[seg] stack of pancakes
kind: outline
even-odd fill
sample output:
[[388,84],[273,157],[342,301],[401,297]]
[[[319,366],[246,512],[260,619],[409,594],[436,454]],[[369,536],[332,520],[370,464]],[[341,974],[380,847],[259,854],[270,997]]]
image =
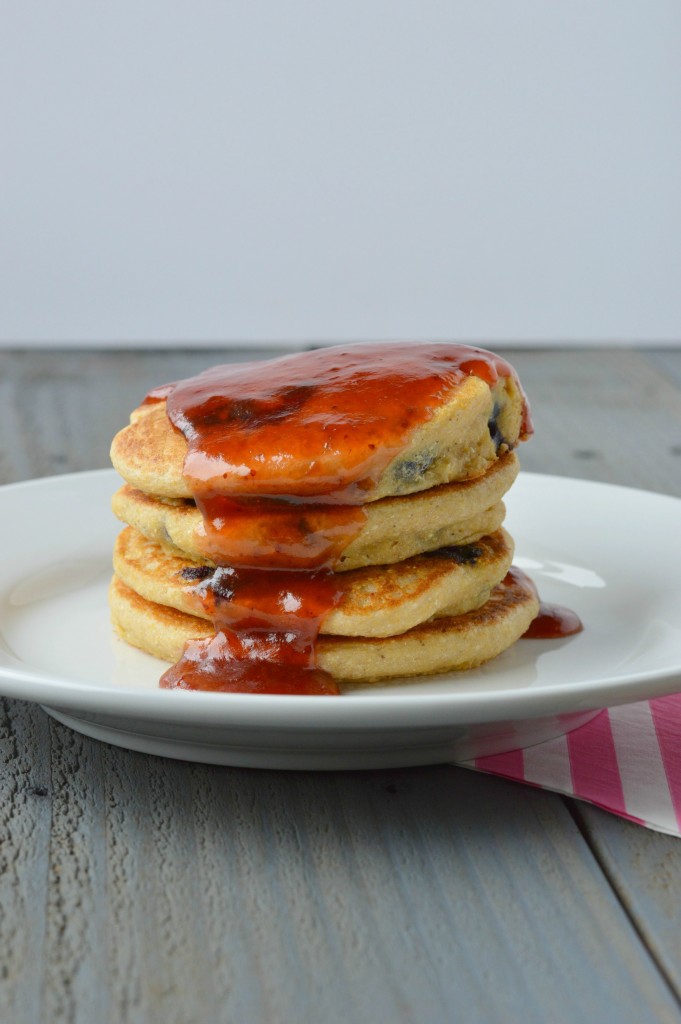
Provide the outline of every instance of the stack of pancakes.
[[[514,377],[500,377],[494,386],[476,377],[466,377],[431,418],[414,431],[399,454],[390,461],[367,496],[362,527],[332,566],[342,596],[322,621],[315,652],[316,665],[340,681],[360,683],[475,667],[503,652],[524,633],[539,609],[534,587],[520,574],[510,573],[514,543],[502,525],[505,513],[502,498],[517,476],[519,465],[513,450],[522,437],[523,397]],[[163,400],[139,407],[112,444],[112,462],[127,483],[113,497],[113,511],[127,526],[116,542],[110,600],[114,628],[125,641],[166,661],[178,661],[188,641],[213,635],[215,629],[194,593],[216,565],[206,554],[204,523],[182,471],[188,443],[169,421]]]

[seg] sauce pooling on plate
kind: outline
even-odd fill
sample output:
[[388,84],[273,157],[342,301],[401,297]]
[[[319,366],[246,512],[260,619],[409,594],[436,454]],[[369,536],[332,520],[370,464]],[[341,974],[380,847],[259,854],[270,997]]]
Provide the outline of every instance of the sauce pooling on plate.
[[575,612],[564,606],[541,601],[539,613],[523,636],[527,639],[555,639],[564,638],[582,632],[584,627],[580,619]]
[[[324,618],[341,597],[332,568],[365,522],[364,506],[388,464],[405,448],[415,430],[430,420],[465,377],[478,377],[493,387],[500,378],[512,378],[523,394],[512,367],[497,355],[465,346],[396,344],[323,349],[266,362],[224,365],[151,392],[146,401],[166,400],[167,416],[189,443],[183,472],[203,518],[205,554],[220,567],[191,588],[194,597],[215,622],[215,638],[190,642],[180,662],[163,676],[162,686],[258,692],[338,693],[337,683],[315,665],[315,645]],[[527,406],[524,402],[521,440],[533,432]]]
[[[559,639],[574,635],[583,631],[583,623],[575,612],[564,606],[546,602],[540,601],[539,612],[523,635],[522,639]],[[508,580],[521,580],[532,587],[537,594],[536,588],[532,580],[521,570],[516,567],[512,567],[507,575]]]
[[[339,694],[338,686],[331,676],[314,665],[314,646],[323,618],[341,597],[334,573],[326,571],[288,571],[218,567],[215,571],[207,568],[205,578],[191,590],[193,598],[211,617],[215,630],[215,637],[191,642],[180,661],[163,675],[161,685],[172,688],[291,694]],[[184,570],[189,579],[196,575],[196,570]]]

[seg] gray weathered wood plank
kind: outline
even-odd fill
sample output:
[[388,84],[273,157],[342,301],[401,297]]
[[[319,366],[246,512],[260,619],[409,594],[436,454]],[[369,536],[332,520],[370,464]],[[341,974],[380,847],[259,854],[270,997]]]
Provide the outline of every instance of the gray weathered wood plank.
[[676,837],[646,831],[636,825],[602,811],[582,804],[575,813],[584,834],[599,860],[620,900],[675,991],[681,992],[681,941],[680,937],[681,879],[681,859],[680,840]]
[[[640,352],[623,350],[590,352],[513,353],[512,358],[530,397],[536,426],[535,437],[519,451],[523,466],[530,471],[572,476],[681,495],[681,390],[670,375],[659,372],[648,357]],[[681,352],[666,352],[667,363],[681,365]]]
[[41,1019],[42,988],[37,982],[36,966],[43,962],[48,911],[48,883],[51,824],[51,757],[49,720],[37,706],[1,698],[0,703],[0,1020],[33,1022]]

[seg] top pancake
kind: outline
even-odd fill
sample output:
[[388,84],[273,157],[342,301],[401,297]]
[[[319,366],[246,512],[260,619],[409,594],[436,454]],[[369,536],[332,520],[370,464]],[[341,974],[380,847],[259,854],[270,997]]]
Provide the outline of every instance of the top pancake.
[[[428,421],[413,430],[401,452],[389,463],[372,489],[366,492],[366,501],[413,493],[450,482],[473,479],[485,473],[499,457],[516,446],[522,433],[523,398],[514,377],[500,377],[493,387],[477,377],[469,376],[458,383]],[[182,473],[188,448],[184,436],[172,426],[166,414],[164,401],[136,408],[128,425],[115,436],[111,451],[113,465],[128,483],[140,491],[163,498],[192,498],[190,487]]]

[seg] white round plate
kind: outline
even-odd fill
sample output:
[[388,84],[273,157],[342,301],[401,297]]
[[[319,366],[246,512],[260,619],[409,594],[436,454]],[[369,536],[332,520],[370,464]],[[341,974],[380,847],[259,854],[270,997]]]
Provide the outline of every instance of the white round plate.
[[666,694],[681,689],[681,584],[679,536],[681,501],[667,496],[583,481],[523,473],[507,497],[507,526],[516,540],[516,564],[533,575],[543,599],[569,606],[583,618],[585,632],[562,641],[523,641],[479,670],[354,689],[337,698],[227,694],[159,690],[157,680],[166,665],[125,645],[110,630],[106,596],[114,537],[120,527],[109,512],[109,499],[121,481],[111,470],[39,480],[0,488],[0,513],[5,526],[0,575],[0,694],[41,703],[55,718],[88,735],[132,749],[190,760],[253,767],[326,769],[406,766],[472,758],[536,743],[582,724],[602,707]]

